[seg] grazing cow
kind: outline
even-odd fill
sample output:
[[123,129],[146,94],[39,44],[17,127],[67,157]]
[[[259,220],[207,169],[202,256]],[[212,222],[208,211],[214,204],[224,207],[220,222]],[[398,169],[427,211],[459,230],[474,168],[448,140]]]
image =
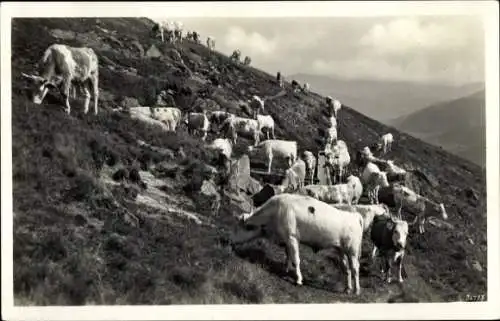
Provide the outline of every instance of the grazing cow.
[[397,184],[393,184],[393,193],[398,215],[401,219],[401,211],[404,205],[405,210],[416,215],[414,221],[410,225],[414,224],[418,221],[418,225],[419,233],[422,234],[425,232],[424,224],[428,217],[440,216],[443,220],[447,220],[448,216],[443,203],[436,203],[427,198],[416,193],[407,187]]
[[352,293],[352,275],[354,279],[355,295],[360,295],[359,271],[363,229],[363,218],[358,214],[339,210],[325,203],[308,196],[284,193],[272,197],[254,212],[242,214],[240,218],[245,227],[254,227],[258,229],[243,233],[238,233],[233,236],[233,245],[245,242],[263,235],[264,230],[268,236],[286,242],[286,273],[291,267],[295,267],[296,284],[301,286],[303,279],[300,267],[299,242],[310,246],[318,252],[322,250],[332,250],[340,257],[346,276],[346,285],[345,292]]
[[285,172],[285,177],[281,184],[285,188],[287,188],[291,190],[295,190],[303,188],[306,174],[306,166],[305,162],[301,159],[297,158],[294,164],[289,168]]
[[212,51],[215,49],[215,38],[211,36],[208,36],[207,39],[206,43],[209,50]]
[[330,116],[332,115],[336,117],[337,118],[338,111],[341,109],[342,105],[340,101],[336,99],[332,99],[331,95],[326,97],[327,111]]
[[206,114],[207,113],[202,113],[192,112],[190,113],[189,113],[184,121],[186,125],[187,123],[188,128],[188,132],[193,135],[197,133],[197,132],[201,132],[202,134],[202,140],[205,141],[208,132],[210,128],[210,122]]
[[249,137],[253,138],[255,147],[260,141],[260,132],[258,120],[236,116],[232,116],[227,118],[224,122],[221,127],[221,131],[224,131],[229,134],[225,134],[232,139],[234,144],[236,144],[238,134],[245,137]]
[[22,72],[22,76],[31,80],[33,86],[30,94],[33,102],[36,104],[41,104],[50,87],[51,88],[59,88],[65,102],[66,111],[69,115],[71,108],[69,101],[70,90],[73,83],[75,89],[83,90],[85,98],[84,107],[84,114],[88,113],[91,94],[92,91],[94,98],[94,114],[98,114],[98,102],[99,90],[98,85],[99,71],[98,58],[93,49],[84,47],[72,47],[61,44],[52,44],[46,49],[42,58],[39,63],[38,75],[29,75]]
[[270,139],[270,136],[272,136],[272,139],[275,139],[275,135],[274,131],[275,125],[274,119],[269,115],[257,115],[256,117],[260,131],[263,133],[265,128],[265,132],[267,139]]
[[327,185],[309,185],[305,186],[301,191],[300,189],[300,194],[309,196],[319,200],[326,203],[333,204],[339,204],[343,203],[351,205],[352,195],[352,184],[347,184]]
[[378,144],[378,148],[379,150],[382,149],[383,154],[385,154],[390,151],[391,151],[392,147],[393,140],[393,136],[391,133],[387,133],[381,136]]
[[154,107],[150,110],[152,110],[152,118],[161,121],[167,125],[170,131],[176,131],[176,129],[181,120],[182,114],[181,110],[177,108],[173,107]]
[[376,258],[377,251],[380,251],[384,258],[385,268],[387,272],[387,282],[391,283],[392,279],[391,272],[393,264],[397,264],[398,270],[398,282],[402,284],[403,280],[401,273],[402,269],[402,261],[404,256],[408,233],[408,223],[405,221],[382,215],[374,217],[371,230],[371,239],[374,245],[372,254],[372,258]]
[[233,116],[233,114],[226,111],[210,111],[207,113],[207,117],[208,117],[211,124],[219,130],[220,130],[221,125],[229,118]]
[[317,162],[316,158],[312,152],[306,150],[306,151],[303,152],[303,159],[306,165],[306,169],[309,174],[309,184],[314,184],[314,176]]
[[337,176],[340,183],[345,173],[345,169],[346,169],[350,162],[350,157],[347,146],[345,142],[341,140],[337,140],[335,144],[330,151],[325,152],[326,162],[327,166],[331,167],[333,170],[333,180],[335,184],[337,181]]
[[291,141],[271,139],[272,140],[267,140],[260,143],[255,146],[248,146],[248,153],[259,152],[264,152],[267,158],[268,162],[268,173],[271,173],[271,169],[272,163],[274,156],[278,156],[284,158],[288,160],[288,168],[290,168],[295,162],[297,158],[297,141]]
[[390,211],[388,206],[384,204],[368,205],[362,204],[364,205],[355,204],[357,205],[341,204],[333,204],[334,207],[340,210],[359,213],[363,218],[363,231],[366,232],[371,228],[374,218],[381,215],[389,217],[390,215]]
[[364,185],[368,195],[371,204],[379,204],[378,198],[378,194],[380,187],[390,187],[387,178],[387,173],[380,171],[379,167],[372,162],[368,162],[363,170],[361,180]]
[[259,112],[264,112],[264,99],[263,99],[256,95],[253,95],[251,99],[248,100],[248,105],[250,108],[250,109],[252,112],[253,119],[257,119],[257,114],[258,116]]
[[242,52],[238,49],[236,49],[236,51],[235,49],[230,57],[230,59],[235,61],[238,62],[240,61],[241,53]]

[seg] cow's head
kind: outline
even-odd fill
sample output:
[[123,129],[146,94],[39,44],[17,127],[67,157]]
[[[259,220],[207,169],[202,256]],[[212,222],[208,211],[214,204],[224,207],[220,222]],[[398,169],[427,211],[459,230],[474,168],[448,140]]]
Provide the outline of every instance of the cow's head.
[[408,224],[406,221],[402,220],[395,219],[391,219],[387,221],[387,229],[391,231],[392,233],[392,240],[393,244],[396,249],[401,250],[405,248],[408,234]]
[[376,172],[378,173],[373,173],[377,175],[377,182],[379,186],[384,187],[384,188],[389,187],[389,183],[387,177],[387,173],[385,172]]
[[60,79],[56,79],[56,81],[50,81],[40,76],[34,75],[29,75],[25,73],[20,74],[25,78],[29,79],[31,83],[29,91],[30,99],[36,104],[41,104],[43,100],[49,89],[57,87],[58,82],[60,82]]

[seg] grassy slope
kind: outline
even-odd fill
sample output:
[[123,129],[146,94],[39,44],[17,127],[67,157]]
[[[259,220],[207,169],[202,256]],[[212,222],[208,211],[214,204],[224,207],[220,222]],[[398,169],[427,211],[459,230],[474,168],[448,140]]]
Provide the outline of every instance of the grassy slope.
[[[142,105],[150,102],[160,85],[178,89],[194,88],[195,84],[168,65],[172,61],[141,58],[130,44],[135,39],[147,49],[154,40],[147,37],[151,22],[140,19],[99,19],[99,25],[105,29],[118,31],[114,41],[106,40],[104,31],[96,27],[96,19],[34,19],[13,21],[13,101],[12,106],[14,222],[14,283],[16,304],[56,305],[105,304],[155,304],[327,302],[447,301],[459,299],[463,293],[484,293],[486,288],[486,207],[485,174],[475,165],[370,119],[346,106],[339,115],[339,133],[351,149],[370,143],[381,133],[392,130],[397,143],[389,156],[397,162],[425,168],[440,184],[434,188],[416,180],[421,192],[447,204],[453,230],[443,230],[430,225],[425,236],[411,235],[406,265],[409,277],[402,287],[384,284],[368,265],[366,255],[362,260],[361,297],[354,298],[338,293],[343,285],[339,272],[327,259],[313,254],[309,247],[300,248],[305,286],[297,288],[284,273],[284,250],[266,240],[256,240],[233,251],[225,242],[228,232],[235,228],[234,215],[240,212],[227,204],[218,215],[212,215],[202,199],[182,190],[192,174],[184,170],[212,160],[202,149],[199,140],[188,136],[183,129],[170,134],[109,110],[125,96],[136,97]],[[81,101],[74,104],[72,116],[67,117],[56,104],[32,105],[23,95],[20,71],[29,71],[48,45],[58,41],[49,34],[50,29],[73,30],[81,34],[78,39],[64,41],[69,44],[91,45],[100,55],[101,111],[97,117],[81,115]],[[182,45],[180,52],[189,67],[192,60],[199,60],[202,75],[209,59],[220,71],[220,88],[212,92],[212,99],[234,111],[235,104],[231,102],[251,93],[274,96],[280,89],[272,83],[272,76],[254,69],[234,66],[224,56],[217,54],[210,57],[203,46]],[[278,137],[297,140],[301,146],[316,151],[317,145],[315,138],[321,98],[315,94],[297,97],[289,94],[266,104],[266,110],[276,119]],[[146,190],[133,183],[109,184],[109,174],[122,167],[153,171],[159,165],[179,167],[178,174],[159,178],[166,193],[160,201],[168,207],[175,205],[196,213],[202,224],[196,224],[182,216],[170,214],[138,202],[137,194],[145,194],[153,188],[149,184]],[[180,162],[139,145],[137,140],[174,151],[183,145],[189,160]],[[187,94],[175,96],[177,105],[184,111],[189,111],[198,94]],[[480,195],[477,204],[471,204],[460,192],[469,185]],[[108,69],[110,60],[116,64],[136,68],[136,75]],[[469,268],[473,260],[478,260],[485,270],[481,272]],[[129,212],[140,220],[137,226],[131,225]]]

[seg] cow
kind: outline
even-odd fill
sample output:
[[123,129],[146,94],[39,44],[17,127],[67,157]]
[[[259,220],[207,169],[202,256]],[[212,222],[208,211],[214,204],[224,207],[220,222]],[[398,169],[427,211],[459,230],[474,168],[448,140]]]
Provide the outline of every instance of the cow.
[[338,111],[341,109],[342,105],[340,101],[336,99],[334,99],[330,96],[326,96],[327,111],[329,115],[330,116],[334,116],[337,118]]
[[404,205],[406,211],[416,214],[414,221],[410,225],[415,224],[418,220],[418,230],[421,235],[425,232],[424,225],[428,217],[439,216],[444,220],[449,219],[443,203],[436,203],[427,198],[416,193],[407,187],[399,184],[394,184],[392,189],[393,189],[394,200],[396,205],[398,217],[401,218],[401,211]]
[[391,151],[392,147],[392,144],[394,139],[392,134],[391,133],[387,133],[383,135],[382,135],[379,140],[378,147],[379,150],[382,150],[383,154],[385,154],[390,151]]
[[175,34],[174,33],[175,29],[175,25],[171,22],[167,21],[160,21],[156,23],[152,27],[151,31],[153,35],[153,36],[157,36],[159,32],[160,34],[162,43],[163,41],[164,43],[166,39],[169,43],[174,41]]
[[263,133],[265,128],[265,132],[267,139],[270,139],[271,136],[273,140],[274,138],[275,140],[275,135],[274,131],[275,125],[274,119],[269,115],[259,115],[259,113],[256,117],[260,131]]
[[249,56],[245,56],[243,63],[243,64],[247,66],[250,65],[251,61],[251,58]]
[[85,97],[84,108],[84,113],[87,114],[89,108],[91,93],[92,91],[94,98],[94,114],[97,115],[98,111],[99,87],[98,89],[99,69],[98,57],[93,49],[85,47],[72,47],[61,44],[51,44],[45,51],[42,58],[39,63],[38,75],[29,75],[22,72],[22,76],[31,80],[33,86],[30,93],[33,103],[37,104],[41,104],[45,96],[50,88],[58,88],[60,91],[65,102],[66,112],[70,115],[71,107],[69,101],[70,90],[72,85],[84,92]]
[[344,203],[350,205],[352,198],[352,185],[345,183],[347,184],[327,185],[308,185],[304,187],[300,190],[300,194],[307,195],[324,202],[331,204],[340,204]]
[[252,112],[253,119],[257,119],[257,114],[258,116],[259,112],[264,112],[264,104],[265,100],[256,95],[253,95],[248,101],[248,105],[250,108],[250,109]]
[[306,165],[306,169],[309,175],[309,178],[310,184],[314,184],[314,176],[317,163],[317,159],[316,158],[312,152],[306,150],[306,151],[303,152],[303,159]]
[[402,263],[405,251],[408,233],[408,223],[405,221],[382,215],[374,216],[370,234],[373,244],[372,259],[376,259],[377,251],[381,253],[384,258],[384,269],[387,273],[387,282],[391,284],[392,280],[391,272],[393,264],[397,264],[398,270],[398,282],[402,284],[403,280],[401,273],[402,271]]
[[234,62],[239,62],[240,60],[241,55],[241,51],[239,49],[235,49],[230,57],[230,59],[236,61]]
[[255,227],[256,229],[243,233],[235,233],[232,238],[232,246],[240,244],[263,235],[264,230],[267,236],[286,242],[286,273],[294,266],[295,272],[295,281],[296,285],[302,285],[303,279],[300,267],[299,243],[311,246],[316,252],[331,250],[339,257],[346,275],[346,282],[345,293],[352,293],[352,277],[354,277],[354,294],[359,295],[361,291],[359,283],[359,273],[363,228],[363,218],[357,213],[342,211],[311,197],[302,195],[283,193],[272,197],[252,213],[244,213],[239,218],[245,227]]
[[345,170],[350,163],[350,157],[346,143],[342,140],[337,140],[333,146],[330,151],[325,152],[326,162],[327,166],[332,168],[334,173],[333,178],[335,184],[338,176],[338,181],[341,181],[345,173]]
[[254,146],[257,146],[260,140],[260,136],[261,130],[260,130],[258,121],[255,119],[246,118],[237,116],[232,116],[227,118],[224,122],[221,127],[221,131],[226,132],[225,137],[229,137],[232,139],[234,144],[236,144],[238,134],[246,137],[252,137],[254,141]]
[[215,48],[215,38],[211,36],[208,36],[206,42],[207,46],[209,50],[209,51],[213,51]]
[[167,125],[170,131],[175,131],[181,120],[182,114],[181,110],[177,108],[173,107],[153,107],[151,115],[153,119],[159,120]]
[[380,171],[379,167],[372,162],[368,162],[365,167],[362,173],[361,180],[364,185],[368,195],[371,204],[378,204],[379,202],[378,198],[378,194],[380,187],[389,187],[389,183],[387,177],[387,173]]
[[202,113],[192,112],[188,114],[187,114],[184,120],[184,122],[188,127],[188,131],[190,134],[194,134],[197,132],[201,132],[202,134],[202,140],[205,141],[208,132],[210,128],[210,122],[208,118],[206,113],[204,112]]
[[267,140],[260,143],[255,146],[248,146],[248,153],[259,152],[264,152],[266,157],[268,161],[268,173],[271,173],[271,169],[272,163],[274,156],[278,156],[284,158],[288,160],[288,168],[290,168],[295,162],[297,158],[297,142],[293,141],[279,140],[274,139],[270,140]]
[[290,190],[295,190],[303,188],[306,174],[306,164],[302,159],[298,158],[292,166],[285,171],[285,177],[281,184],[284,188],[288,188]]

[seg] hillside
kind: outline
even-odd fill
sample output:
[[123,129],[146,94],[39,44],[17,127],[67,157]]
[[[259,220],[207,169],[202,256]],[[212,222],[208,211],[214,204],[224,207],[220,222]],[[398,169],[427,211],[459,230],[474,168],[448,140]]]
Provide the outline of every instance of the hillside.
[[324,95],[331,95],[360,112],[368,116],[385,124],[391,125],[391,121],[396,118],[412,113],[424,108],[429,105],[457,98],[474,92],[485,86],[479,83],[474,83],[461,86],[454,86],[436,83],[430,84],[411,82],[405,82],[377,80],[354,80],[335,78],[326,76],[306,74],[297,74],[289,76],[290,79],[295,79],[301,82],[308,82],[313,90]]
[[441,146],[445,149],[459,156],[469,160],[481,166],[486,166],[486,139],[485,134],[486,130],[485,121],[485,93],[484,89],[470,95],[443,103],[436,104],[411,114],[394,120],[392,125],[399,129],[434,145]]
[[[184,127],[171,134],[112,110],[118,106],[151,105],[159,90],[169,88],[177,105],[184,113],[194,109],[199,103],[241,114],[236,102],[253,94],[272,97],[282,90],[273,81],[273,76],[253,68],[234,64],[217,52],[210,54],[204,46],[186,42],[176,48],[184,63],[178,61],[173,45],[162,44],[148,35],[153,23],[146,19],[119,18],[111,19],[14,19],[12,26],[12,144],[14,227],[14,296],[16,305],[155,304],[284,303],[377,302],[430,302],[463,300],[465,293],[486,293],[487,276],[486,187],[485,173],[480,167],[406,134],[397,132],[345,105],[338,115],[339,138],[345,140],[351,152],[373,142],[380,134],[392,130],[396,142],[388,156],[398,163],[425,171],[435,184],[429,184],[420,177],[413,177],[412,184],[424,195],[446,204],[451,229],[428,224],[426,235],[410,234],[405,262],[406,280],[402,286],[384,283],[368,257],[371,250],[366,243],[361,261],[361,296],[355,297],[340,294],[344,280],[336,266],[304,245],[300,247],[304,286],[296,287],[285,273],[283,248],[263,238],[232,249],[227,238],[237,225],[235,216],[248,209],[249,192],[228,192],[218,212],[210,210],[215,200],[197,192],[206,174],[206,164],[213,164],[213,156],[204,149],[200,139],[189,135]],[[43,105],[34,105],[26,97],[21,72],[30,73],[46,48],[56,42],[94,48],[100,59],[100,108],[98,116],[82,114],[82,99],[73,103],[71,116],[64,113],[57,93],[49,94]],[[266,111],[276,120],[276,137],[298,141],[301,150],[318,151],[317,130],[323,98],[315,93],[295,95],[289,93],[266,103]],[[240,155],[249,141],[241,138],[236,149]],[[264,168],[262,161],[252,159],[252,168]],[[179,146],[184,148],[185,158],[180,155]],[[154,43],[159,50],[149,50]],[[211,132],[208,141],[217,137]]]

